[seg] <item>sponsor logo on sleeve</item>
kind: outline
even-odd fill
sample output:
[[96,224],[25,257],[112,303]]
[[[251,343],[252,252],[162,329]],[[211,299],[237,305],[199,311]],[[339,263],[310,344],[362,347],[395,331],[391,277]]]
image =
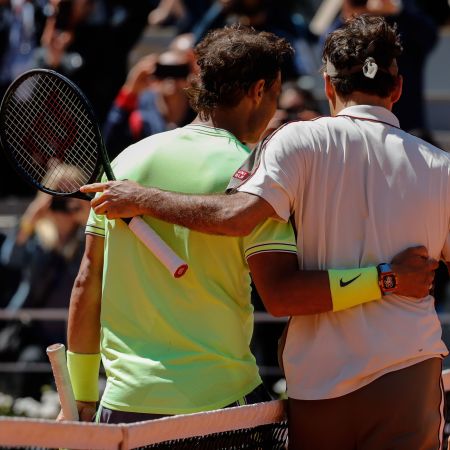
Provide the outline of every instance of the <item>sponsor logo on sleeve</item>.
[[245,180],[250,175],[249,172],[248,172],[244,170],[240,169],[233,175],[233,179],[234,178],[241,180]]

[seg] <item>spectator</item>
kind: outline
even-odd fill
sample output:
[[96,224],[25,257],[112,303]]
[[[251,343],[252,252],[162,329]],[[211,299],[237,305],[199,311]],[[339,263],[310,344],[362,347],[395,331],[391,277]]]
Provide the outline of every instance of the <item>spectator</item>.
[[[81,260],[83,247],[83,226],[86,222],[89,210],[89,203],[79,199],[53,197],[39,192],[23,214],[18,227],[4,241],[0,250],[1,263],[7,268],[18,270],[22,274],[19,284],[5,308],[13,311],[23,308],[67,308],[73,283]],[[3,359],[31,362],[47,361],[44,349],[52,343],[65,341],[65,322],[47,321],[37,321],[30,324],[13,323],[2,329],[3,341],[0,356]],[[40,388],[48,376],[34,376],[32,382],[21,377],[15,377],[13,390],[19,395],[31,395],[40,399]],[[4,337],[10,335],[10,342]]]
[[274,116],[270,122],[266,131],[263,136],[263,137],[267,136],[283,124],[291,121],[300,120],[311,120],[321,115],[319,105],[317,101],[314,97],[311,91],[302,88],[295,82],[287,82],[282,84],[282,89],[278,103],[278,108]]
[[37,53],[37,65],[55,69],[66,75],[78,84],[93,104],[99,120],[103,122],[116,94],[126,77],[128,53],[137,41],[146,25],[146,18],[153,5],[151,0],[128,2],[124,0],[51,0],[55,13],[48,17],[43,34],[42,46]]
[[281,8],[275,0],[216,0],[209,9],[195,25],[192,30],[196,44],[209,30],[234,23],[240,23],[258,30],[271,32],[288,40],[296,50],[302,47],[302,51],[297,51],[295,56],[283,67],[283,73],[286,79],[291,79],[303,75],[310,75],[315,68],[312,51],[309,55],[308,49],[313,38],[305,24],[295,20],[291,10],[287,7]]
[[42,31],[44,20],[44,13],[46,0],[31,1],[23,0],[16,0],[12,1],[0,0],[0,99],[8,86],[19,74],[33,67],[33,53],[39,42]]
[[213,0],[191,0],[187,1],[179,0],[161,0],[158,5],[150,14],[148,20],[149,24],[153,26],[158,25],[176,24],[177,32],[181,34],[190,31],[196,22],[212,4]]
[[[34,63],[34,51],[39,42],[45,19],[44,15],[46,0],[37,0],[33,1],[21,0],[8,1],[0,0],[0,101],[8,86],[20,73],[33,67]],[[10,193],[25,195],[32,195],[32,190],[19,180],[18,176],[13,171],[9,170],[9,166],[4,159],[3,152],[0,152],[0,176],[3,186],[0,192],[0,197],[6,189]]]
[[148,19],[148,23],[153,26],[158,25],[163,25],[172,20],[180,20],[185,17],[186,13],[186,9],[183,0],[160,0],[158,6],[149,14]]
[[189,51],[169,50],[159,55],[151,54],[141,59],[130,71],[124,85],[121,89],[108,115],[104,129],[105,142],[111,159],[129,145],[145,137],[180,126],[184,126],[193,119],[194,114],[189,105],[187,97],[184,91],[188,84],[189,76],[192,72],[192,68]]

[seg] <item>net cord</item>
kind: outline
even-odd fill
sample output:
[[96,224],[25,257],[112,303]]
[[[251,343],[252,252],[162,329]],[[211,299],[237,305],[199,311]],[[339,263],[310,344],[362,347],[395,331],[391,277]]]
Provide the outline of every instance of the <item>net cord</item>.
[[280,422],[285,420],[285,400],[274,400],[274,401],[258,404],[241,406],[214,411],[168,417],[151,421],[128,424],[109,425],[84,422],[60,422],[38,419],[33,420],[21,418],[0,418],[0,443],[4,446],[30,446],[48,448],[69,448],[99,450],[130,449],[176,439],[180,439],[239,429],[255,427],[261,425]]
[[285,420],[285,406],[284,401],[279,400],[258,404],[248,405],[207,412],[163,418],[155,421],[129,424],[128,429],[128,440],[129,448],[135,448],[154,443],[177,439],[186,438],[219,432],[224,432],[237,429],[250,428],[260,425],[264,425]]

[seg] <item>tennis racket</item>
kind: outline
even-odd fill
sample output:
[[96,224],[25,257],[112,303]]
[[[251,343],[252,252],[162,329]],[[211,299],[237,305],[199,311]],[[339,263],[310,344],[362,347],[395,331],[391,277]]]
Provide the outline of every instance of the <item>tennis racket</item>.
[[60,401],[62,411],[66,420],[78,421],[79,417],[76,403],[67,366],[65,348],[64,344],[54,344],[46,348],[46,352],[50,361],[55,382]]
[[[19,76],[9,87],[4,96],[0,109],[0,139],[7,158],[20,175],[34,187],[53,196],[72,197],[88,200],[93,199],[79,191],[80,186],[97,181],[101,172],[104,171],[108,180],[115,180],[109,161],[99,126],[92,107],[82,91],[72,82],[57,72],[44,69],[33,69]],[[175,278],[181,277],[189,267],[148,225],[140,216],[124,220],[132,231],[154,254]]]

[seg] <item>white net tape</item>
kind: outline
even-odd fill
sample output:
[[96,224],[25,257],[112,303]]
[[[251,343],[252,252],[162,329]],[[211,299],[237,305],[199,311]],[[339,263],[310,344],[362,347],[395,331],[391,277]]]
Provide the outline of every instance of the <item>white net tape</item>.
[[169,417],[156,420],[130,424],[109,425],[80,422],[57,422],[46,420],[34,420],[18,418],[0,418],[0,445],[4,447],[28,447],[102,450],[117,449],[132,449],[166,441],[254,427],[285,421],[285,401],[278,400],[265,403],[223,409],[215,411]]

